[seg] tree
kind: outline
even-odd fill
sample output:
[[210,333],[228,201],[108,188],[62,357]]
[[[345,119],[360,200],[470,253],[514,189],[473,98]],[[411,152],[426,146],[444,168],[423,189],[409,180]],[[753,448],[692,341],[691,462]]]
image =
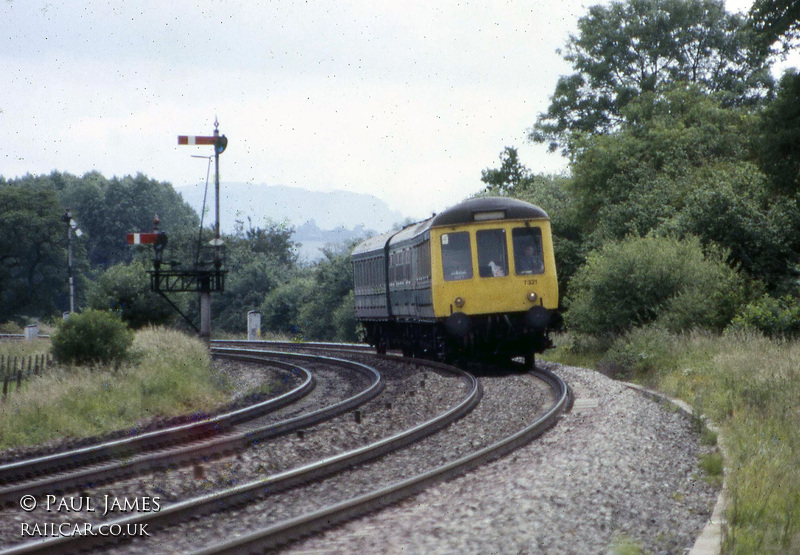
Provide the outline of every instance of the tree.
[[487,184],[486,192],[490,194],[512,194],[522,181],[530,176],[530,171],[519,160],[517,149],[512,147],[505,147],[504,151],[499,155],[502,162],[500,169],[488,169],[482,170],[482,174],[481,181]]
[[750,18],[752,26],[756,31],[763,42],[764,47],[767,48],[775,42],[781,40],[786,51],[793,41],[800,38],[800,4],[794,0],[755,0],[750,11]]
[[172,308],[161,298],[155,293],[150,290],[150,280],[147,272],[147,268],[142,262],[135,262],[129,265],[121,264],[113,266],[107,270],[94,282],[90,286],[87,295],[87,304],[90,309],[103,310],[110,310],[117,314],[127,325],[134,329],[140,328],[146,325],[157,325],[166,324],[175,319],[175,314]]
[[756,147],[759,152],[763,170],[770,178],[773,189],[786,194],[794,194],[800,191],[800,75],[795,71],[789,71],[781,79],[776,100],[768,105],[764,110],[756,143]]
[[22,187],[6,184],[0,186],[0,251],[0,322],[19,314],[42,316],[52,314],[56,309],[56,299],[66,291],[67,264],[66,227],[61,220],[62,209],[57,202],[54,191],[31,187]]
[[629,234],[643,235],[669,218],[684,205],[685,197],[699,185],[695,179],[700,168],[751,157],[749,137],[753,120],[745,110],[726,108],[718,101],[698,93],[695,87],[678,87],[657,96],[653,93],[644,94],[627,105],[623,111],[626,120],[614,134],[588,136],[575,143],[572,186],[577,198],[579,221],[601,242],[611,239],[620,239]]
[[296,246],[291,237],[295,230],[291,227],[276,223],[269,224],[268,228],[252,227],[251,222],[248,229],[244,229],[244,222],[237,222],[234,234],[224,237],[226,252],[225,268],[228,272],[224,292],[217,296],[217,300],[212,305],[213,317],[216,325],[222,329],[233,332],[240,332],[246,329],[246,312],[259,308],[267,295],[277,287],[285,283],[295,275],[297,261]]
[[611,132],[624,121],[623,109],[641,94],[652,93],[657,97],[677,83],[691,84],[699,94],[718,96],[725,106],[754,104],[768,94],[772,86],[767,53],[754,47],[754,36],[740,15],[726,13],[722,0],[629,0],[590,8],[589,14],[578,21],[579,34],[570,36],[564,56],[577,72],[560,78],[548,110],[539,116],[528,137],[535,142],[548,142],[552,151],[560,147],[567,152],[575,135]]

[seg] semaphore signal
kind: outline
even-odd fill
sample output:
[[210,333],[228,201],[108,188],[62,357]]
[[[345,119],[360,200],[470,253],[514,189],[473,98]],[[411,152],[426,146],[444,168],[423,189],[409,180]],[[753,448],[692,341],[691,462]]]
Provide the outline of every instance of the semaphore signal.
[[[154,221],[154,231],[150,233],[128,233],[126,237],[128,245],[154,245],[153,270],[149,271],[151,278],[151,290],[159,294],[199,332],[201,339],[210,340],[211,326],[211,292],[224,292],[224,280],[226,271],[222,269],[224,254],[223,242],[220,237],[219,182],[219,155],[226,149],[228,141],[225,136],[219,134],[218,121],[214,121],[215,128],[213,136],[189,135],[178,135],[178,145],[209,145],[214,147],[215,157],[215,200],[216,210],[215,237],[209,243],[214,252],[213,264],[200,261],[199,255],[192,269],[161,269],[162,263],[168,266],[180,264],[178,262],[162,262],[163,251],[167,244],[167,235],[162,231],[158,231],[159,220],[157,215]],[[169,299],[165,293],[194,292],[199,293],[200,301],[200,329],[196,327],[192,320],[181,312],[180,308]]]

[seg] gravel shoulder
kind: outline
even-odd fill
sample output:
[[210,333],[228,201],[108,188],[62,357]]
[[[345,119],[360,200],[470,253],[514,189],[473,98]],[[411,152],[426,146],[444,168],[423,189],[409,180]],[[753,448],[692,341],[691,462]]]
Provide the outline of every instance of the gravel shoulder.
[[602,553],[622,538],[632,540],[649,553],[683,553],[691,546],[710,516],[719,491],[704,480],[697,460],[702,451],[698,437],[687,418],[594,371],[552,364],[547,365],[571,385],[576,397],[576,409],[539,440],[498,461],[372,515],[345,524],[286,548],[286,552],[484,553]]

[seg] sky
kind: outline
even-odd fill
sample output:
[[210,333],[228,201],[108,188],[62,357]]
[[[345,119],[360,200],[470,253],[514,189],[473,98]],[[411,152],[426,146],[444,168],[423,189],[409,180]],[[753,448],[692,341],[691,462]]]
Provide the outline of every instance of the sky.
[[[95,169],[107,177],[143,174],[179,187],[206,181],[207,162],[191,156],[214,154],[210,146],[177,146],[177,135],[213,135],[215,118],[230,143],[220,158],[221,181],[293,186],[315,191],[341,190],[373,194],[410,218],[425,218],[482,189],[481,170],[500,166],[499,155],[506,146],[518,147],[522,163],[537,174],[566,172],[567,160],[525,139],[538,114],[546,110],[559,76],[573,72],[558,53],[590,6],[606,2],[509,0],[476,2],[449,0],[270,1],[184,0],[92,1],[0,0],[0,136],[6,138],[0,152],[0,175],[7,178],[63,172],[82,175]],[[747,0],[728,1],[728,11],[746,11],[752,3]]]

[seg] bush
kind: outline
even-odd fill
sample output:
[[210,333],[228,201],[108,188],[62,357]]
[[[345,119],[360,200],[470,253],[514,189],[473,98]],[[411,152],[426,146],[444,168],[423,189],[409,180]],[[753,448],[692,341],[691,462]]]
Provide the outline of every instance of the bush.
[[634,327],[656,322],[669,331],[677,332],[695,327],[722,330],[731,320],[744,297],[744,282],[740,275],[726,264],[723,252],[704,253],[698,239],[679,240],[667,237],[631,237],[622,241],[610,243],[589,256],[586,264],[576,274],[570,284],[571,295],[567,300],[566,323],[572,330],[592,334],[620,334]]
[[782,336],[787,337],[796,337],[800,332],[800,300],[790,295],[786,295],[780,298],[776,298],[765,295],[760,299],[747,305],[733,320],[728,330],[750,330],[755,329],[770,337]]
[[109,312],[94,310],[89,310],[83,313],[73,314],[59,326],[58,330],[51,337],[53,355],[59,362],[77,364],[101,363],[105,364],[121,362],[126,357],[128,350],[133,342],[133,333],[118,317]]
[[140,262],[134,262],[129,265],[121,264],[110,267],[89,288],[87,295],[87,304],[91,309],[104,310],[108,309],[117,313],[123,321],[133,328],[138,329],[148,325],[166,324],[174,320],[174,311],[167,303],[156,294],[150,291],[150,280],[145,265]]
[[671,368],[673,358],[672,337],[662,329],[656,326],[649,326],[641,328],[635,328],[616,339],[597,366],[602,373],[616,379],[636,380],[648,382],[653,374],[660,369]]

